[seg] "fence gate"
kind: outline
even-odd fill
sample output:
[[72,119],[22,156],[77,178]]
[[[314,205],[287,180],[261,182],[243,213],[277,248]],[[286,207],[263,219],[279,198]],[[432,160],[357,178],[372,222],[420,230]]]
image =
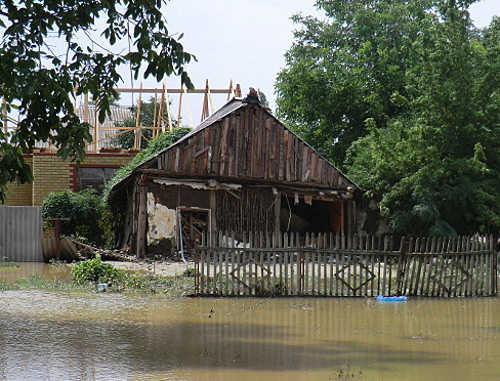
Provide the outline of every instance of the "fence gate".
[[0,206],[0,260],[5,260],[19,262],[39,262],[43,261],[41,246],[42,230],[42,216],[40,207],[16,206]]

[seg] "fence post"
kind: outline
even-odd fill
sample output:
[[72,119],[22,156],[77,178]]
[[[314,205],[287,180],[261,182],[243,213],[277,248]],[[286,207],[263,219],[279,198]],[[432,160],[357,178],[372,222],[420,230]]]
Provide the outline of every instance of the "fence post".
[[404,235],[401,239],[399,260],[397,278],[397,291],[398,295],[403,295],[403,290],[404,280],[406,275],[407,265],[407,256],[410,244],[406,241]]
[[[194,257],[195,261],[194,265],[195,279],[195,295],[198,295],[200,291],[200,276],[201,278],[200,269],[200,246],[198,245],[197,245],[194,250]],[[201,246],[205,247],[207,246],[207,233],[203,231],[202,235],[202,239]]]
[[490,248],[492,255],[492,268],[491,272],[492,280],[492,295],[496,296],[498,293],[498,278],[500,274],[498,272],[498,258],[497,245],[498,239],[497,239],[492,236],[490,236]]
[[299,253],[298,274],[297,278],[298,280],[298,296],[302,296],[302,295],[305,290],[304,289],[304,282],[305,262],[305,256],[304,252],[300,251]]

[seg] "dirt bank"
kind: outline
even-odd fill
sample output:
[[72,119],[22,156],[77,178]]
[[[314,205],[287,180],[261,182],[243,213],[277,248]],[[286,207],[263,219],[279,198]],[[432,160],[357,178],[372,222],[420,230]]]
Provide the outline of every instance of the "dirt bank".
[[143,272],[150,272],[148,273],[164,276],[170,276],[181,275],[185,272],[187,268],[194,268],[194,262],[188,262],[188,264],[181,262],[160,261],[150,262],[142,261],[132,262],[110,261],[106,261],[104,262],[109,263],[118,268],[128,270],[138,271]]

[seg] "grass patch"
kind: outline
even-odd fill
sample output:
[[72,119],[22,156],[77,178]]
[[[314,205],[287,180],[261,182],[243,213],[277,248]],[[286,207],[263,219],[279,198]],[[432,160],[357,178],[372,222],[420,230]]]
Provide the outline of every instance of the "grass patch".
[[[100,256],[74,264],[71,271],[74,277],[70,279],[62,280],[55,276],[51,280],[38,275],[31,275],[11,284],[0,278],[0,291],[15,290],[30,290],[34,289],[52,291],[77,291],[123,293],[156,294],[161,294],[173,297],[179,297],[194,294],[194,279],[187,274],[182,276],[163,276],[141,272],[131,272],[117,268],[108,263],[102,262]],[[50,273],[67,272],[66,264],[52,263]]]
[[[160,294],[175,297],[190,295],[194,294],[194,278],[188,273],[178,276],[163,276],[141,271],[122,270],[102,261],[100,256],[73,264],[71,268],[72,274],[68,274],[67,262],[50,262],[50,279],[39,275],[31,275],[21,279],[14,283],[10,283],[0,277],[0,292],[11,290],[27,290],[68,291],[125,293],[152,294]],[[16,263],[8,262],[8,267],[20,267]],[[0,262],[1,267],[7,267],[7,262]]]
[[3,291],[5,291],[9,289],[9,286],[5,280],[0,278],[0,292]]
[[15,262],[5,261],[0,261],[0,268],[16,268],[20,265]]
[[165,277],[148,273],[143,273],[131,272],[117,268],[108,263],[102,262],[100,256],[96,254],[96,257],[73,265],[72,271],[75,283],[81,285],[87,285],[92,284],[104,291],[119,292],[159,293],[178,296],[192,292],[193,288],[192,284],[193,280],[186,277]]
[[[142,275],[130,274],[114,283],[106,283],[105,292],[116,293],[160,294],[172,297],[183,297],[194,293],[194,283],[193,278],[179,276],[175,277],[173,276],[165,277],[157,275]],[[92,282],[77,283],[74,279],[66,280],[61,280],[47,279],[37,275],[33,275],[22,279],[12,284],[0,279],[0,292],[14,290],[35,290],[56,291],[72,291],[99,292],[98,283]]]
[[26,290],[31,289],[53,291],[60,291],[83,290],[90,291],[94,289],[88,285],[80,285],[76,284],[71,280],[66,280],[66,281],[54,279],[48,279],[44,278],[39,275],[32,275],[21,279],[9,287],[9,289],[14,290]]

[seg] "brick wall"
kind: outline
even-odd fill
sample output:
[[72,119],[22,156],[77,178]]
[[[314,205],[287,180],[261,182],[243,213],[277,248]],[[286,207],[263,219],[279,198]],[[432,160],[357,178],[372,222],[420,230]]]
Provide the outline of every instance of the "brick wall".
[[[15,183],[12,183],[8,185],[6,192],[7,197],[5,205],[12,206],[32,206],[32,184],[23,184],[19,185]],[[32,167],[33,165],[33,157],[25,157],[26,163]]]
[[[21,206],[40,206],[50,192],[60,192],[66,190],[70,190],[74,191],[76,187],[77,165],[70,161],[64,161],[53,153],[35,153],[25,156],[25,160],[32,166],[34,179],[32,184],[24,184],[19,186],[15,184],[9,185],[7,189],[7,196],[6,205]],[[100,154],[88,154],[82,166],[109,167],[114,167],[118,168],[126,164],[132,160],[135,154],[129,153],[104,153]]]

